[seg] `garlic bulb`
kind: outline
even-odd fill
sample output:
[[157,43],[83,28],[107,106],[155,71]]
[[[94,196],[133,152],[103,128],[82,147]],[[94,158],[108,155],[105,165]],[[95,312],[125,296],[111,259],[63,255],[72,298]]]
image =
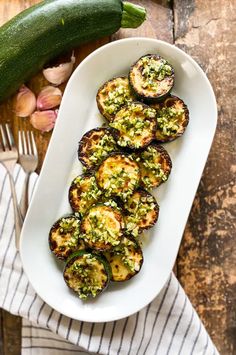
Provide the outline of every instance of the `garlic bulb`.
[[35,109],[36,107],[36,99],[35,95],[29,88],[24,85],[23,84],[21,88],[20,88],[16,98],[15,112],[18,117],[27,117],[31,115]]
[[53,128],[55,124],[58,112],[58,110],[47,110],[45,111],[35,111],[30,117],[30,121],[34,128],[35,128],[43,132],[48,132],[53,129]]
[[48,68],[43,70],[43,74],[46,79],[51,83],[55,85],[59,85],[65,82],[70,76],[73,70],[74,62],[75,64],[75,59],[74,54],[72,54],[70,62],[60,64],[59,66]]
[[53,108],[54,108],[60,105],[62,97],[62,93],[60,89],[52,86],[47,86],[42,89],[37,98],[37,109],[40,110],[47,110]]

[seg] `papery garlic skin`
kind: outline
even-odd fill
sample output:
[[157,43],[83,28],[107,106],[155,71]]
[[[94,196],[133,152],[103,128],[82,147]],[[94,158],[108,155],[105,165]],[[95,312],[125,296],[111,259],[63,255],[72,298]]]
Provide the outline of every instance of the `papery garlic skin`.
[[60,89],[52,86],[47,86],[42,89],[37,98],[37,109],[40,110],[46,110],[54,108],[60,105],[62,98],[62,93]]
[[35,128],[43,132],[47,132],[51,131],[54,127],[57,118],[58,112],[58,110],[47,110],[45,111],[35,111],[30,117],[30,121],[34,128]]
[[27,87],[24,85],[22,85],[17,95],[16,100],[15,108],[15,112],[18,117],[22,117],[22,118],[30,116],[34,111],[36,108],[36,97],[34,93]]
[[55,85],[59,85],[65,82],[70,76],[72,74],[73,68],[75,62],[75,58],[73,54],[72,53],[71,61],[66,63],[63,63],[58,66],[49,68],[43,70],[43,74],[46,79],[47,80],[51,83]]

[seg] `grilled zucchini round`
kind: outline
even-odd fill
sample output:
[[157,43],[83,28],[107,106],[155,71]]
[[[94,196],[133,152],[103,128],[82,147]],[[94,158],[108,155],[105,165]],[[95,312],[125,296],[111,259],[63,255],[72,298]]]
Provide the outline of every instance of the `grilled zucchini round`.
[[127,233],[137,237],[143,230],[151,228],[156,222],[158,218],[159,212],[159,207],[155,198],[155,197],[148,192],[141,189],[139,189],[134,192],[132,196],[129,197],[123,207],[127,215],[125,216],[126,228]]
[[87,210],[101,198],[102,192],[98,187],[96,181],[95,176],[91,174],[84,174],[78,176],[73,180],[69,189],[69,202],[73,211],[77,213],[81,216],[85,214]]
[[81,229],[82,237],[87,245],[91,248],[98,250],[106,250],[118,245],[119,244],[123,234],[124,224],[123,216],[119,210],[110,206],[107,206],[103,204],[99,204],[92,207],[84,217],[81,223]]
[[49,233],[49,247],[56,257],[62,260],[66,260],[68,257],[70,255],[77,250],[84,249],[85,245],[83,239],[80,238],[80,223],[81,223],[79,218],[73,215],[69,215],[61,218],[56,222],[54,224],[51,229]]
[[108,121],[112,121],[119,110],[124,106],[135,100],[135,98],[130,87],[129,81],[127,77],[117,77],[108,81],[99,89],[96,97],[97,103],[98,108],[100,112]]
[[132,149],[138,149],[146,147],[155,137],[155,133],[157,128],[156,119],[156,111],[148,106],[143,104],[139,102],[134,102],[127,106],[125,106],[119,111],[117,113],[114,119],[110,124],[111,127],[114,128],[115,137],[119,146]]
[[105,253],[106,258],[110,264],[111,270],[111,280],[119,282],[128,280],[138,273],[141,269],[143,262],[143,254],[141,248],[138,243],[134,240],[130,238],[124,237],[119,245],[110,251]]
[[84,250],[82,250],[73,254],[72,254],[66,264],[63,275],[65,281],[69,288],[73,290],[82,300],[86,300],[91,297],[95,297],[99,295],[107,286],[110,280],[110,276],[111,272],[109,264],[106,259],[102,256],[95,254],[89,252]]
[[181,99],[173,95],[169,95],[163,102],[150,105],[157,111],[157,121],[156,140],[159,142],[166,142],[171,141],[177,138],[183,134],[189,122],[189,111],[185,103]]
[[159,185],[167,180],[171,171],[172,165],[171,159],[169,155],[165,149],[161,146],[154,144],[150,144],[146,149],[141,152],[137,153],[134,158],[138,163],[140,168],[141,176],[141,181],[140,185],[145,189],[150,190],[150,189],[158,187]]
[[96,173],[96,178],[98,186],[104,191],[107,196],[115,195],[119,197],[125,201],[129,195],[130,196],[137,187],[139,183],[140,177],[140,170],[138,165],[131,157],[124,154],[118,153],[112,153],[109,157],[104,160],[99,167]]
[[112,152],[117,150],[117,146],[115,141],[109,129],[107,128],[95,128],[85,133],[79,143],[78,157],[82,164],[88,169],[94,168],[98,164],[100,164],[105,157]]
[[129,74],[129,80],[132,87],[136,95],[141,99],[148,102],[157,101],[163,99],[170,92],[173,87],[174,83],[174,70],[171,64],[166,60],[160,56],[153,54],[149,54],[141,57],[131,68]]

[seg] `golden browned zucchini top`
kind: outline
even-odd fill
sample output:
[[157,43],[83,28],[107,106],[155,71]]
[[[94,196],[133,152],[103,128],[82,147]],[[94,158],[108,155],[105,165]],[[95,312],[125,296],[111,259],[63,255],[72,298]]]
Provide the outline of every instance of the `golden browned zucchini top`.
[[66,283],[73,291],[77,293],[82,300],[86,300],[90,297],[95,297],[103,291],[106,287],[110,279],[110,267],[105,258],[99,255],[93,254],[85,250],[81,250],[81,251],[74,253],[66,264],[63,275]]
[[157,113],[156,118],[157,116],[157,123],[156,140],[160,142],[164,142],[171,141],[177,138],[183,134],[188,124],[189,120],[189,112],[187,107],[185,103],[181,99],[176,96],[170,95],[161,103],[152,104],[151,106],[155,109]]
[[105,253],[105,255],[111,267],[111,271],[112,275],[111,280],[119,282],[128,280],[135,275],[140,271],[143,263],[143,254],[141,249],[139,245],[136,241],[131,238],[123,237],[121,243],[116,247],[109,251]]
[[141,186],[148,190],[156,187],[167,180],[171,170],[172,166],[171,158],[165,149],[161,146],[155,144],[151,144],[141,152],[136,154],[134,158],[138,163],[140,168],[141,174]]
[[133,101],[135,96],[132,94],[128,78],[126,77],[117,77],[108,81],[99,89],[96,97],[98,108],[101,113],[108,121],[112,121],[115,116],[115,114],[119,111],[121,107]]
[[98,187],[96,181],[95,176],[91,174],[84,174],[78,176],[73,180],[69,190],[69,200],[71,207],[73,211],[79,213],[82,217],[88,209],[101,198],[102,192]]
[[119,244],[121,239],[124,227],[124,222],[123,217],[119,210],[110,206],[107,206],[103,204],[99,204],[92,207],[84,217],[81,223],[81,228],[82,236],[84,240],[89,247],[99,250],[106,250],[111,248]]
[[157,55],[153,54],[149,54],[140,58],[131,68],[129,73],[129,77],[130,83],[133,89],[137,95],[143,99],[152,100],[158,100],[162,98],[168,94],[172,88],[174,84],[174,71],[172,65],[163,58]]
[[124,208],[127,213],[125,217],[126,224],[126,228],[127,232],[132,234],[135,237],[143,230],[150,228],[155,224],[158,218],[159,211],[159,207],[155,198],[155,197],[148,192],[141,189],[139,189],[134,192],[132,196],[129,197],[124,205]]
[[105,194],[109,196],[115,195],[125,200],[135,190],[138,185],[140,178],[140,170],[138,164],[130,157],[124,154],[118,153],[112,153],[109,157],[105,159],[99,167],[96,173],[96,177],[98,185],[105,193]]
[[156,127],[156,111],[148,106],[143,104],[139,102],[134,102],[127,106],[125,106],[119,111],[117,113],[114,119],[110,124],[111,127],[115,129],[115,134],[117,138],[117,144],[122,147],[127,147],[133,149],[138,149],[143,148],[149,144],[155,137]]
[[73,215],[69,215],[61,218],[56,222],[54,224],[51,229],[49,233],[49,245],[51,250],[57,258],[64,260],[73,252],[78,249],[84,248],[84,243],[80,236],[80,221],[77,217]]
[[110,153],[118,149],[115,141],[109,129],[100,127],[102,128],[96,128],[91,130],[84,134],[82,138],[79,143],[78,157],[81,162],[86,168],[90,169],[101,163],[102,160]]

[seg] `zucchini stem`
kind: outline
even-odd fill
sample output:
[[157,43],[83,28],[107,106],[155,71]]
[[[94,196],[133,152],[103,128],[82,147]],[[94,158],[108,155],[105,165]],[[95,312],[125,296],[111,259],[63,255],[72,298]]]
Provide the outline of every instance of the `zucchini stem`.
[[140,26],[144,21],[146,18],[146,10],[145,8],[138,5],[133,4],[125,1],[124,3],[123,1],[123,9],[121,23],[121,27],[124,28],[136,28]]

